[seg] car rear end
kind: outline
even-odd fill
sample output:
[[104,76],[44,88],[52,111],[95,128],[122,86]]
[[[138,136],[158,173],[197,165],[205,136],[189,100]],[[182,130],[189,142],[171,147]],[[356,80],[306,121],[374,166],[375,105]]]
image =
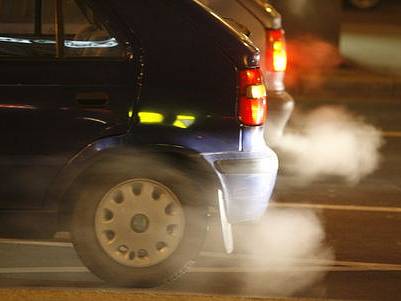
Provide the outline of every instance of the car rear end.
[[[278,167],[277,155],[266,145],[264,137],[264,128],[269,100],[266,96],[266,90],[260,65],[260,53],[251,41],[198,1],[186,0],[173,2],[160,0],[150,3],[146,1],[125,2],[117,1],[113,4],[123,21],[127,23],[140,42],[143,50],[143,70],[141,94],[132,109],[132,128],[127,140],[127,144],[146,146],[167,153],[179,153],[198,162],[204,162],[207,166],[207,174],[214,179],[214,195],[218,200],[218,204],[205,199],[205,204],[218,206],[221,217],[227,252],[232,251],[231,234],[230,228],[231,224],[257,220],[263,215],[270,199],[275,183]],[[134,10],[143,11],[140,18],[132,18],[130,11]],[[195,170],[191,170],[192,177],[198,174]],[[201,168],[199,164],[192,169]],[[199,177],[198,182],[204,180]]]
[[269,144],[274,146],[278,141],[282,135],[294,107],[294,100],[285,90],[284,79],[287,66],[287,54],[286,47],[285,32],[282,27],[281,16],[269,2],[265,0],[236,0],[232,1],[218,0],[202,0],[202,2],[232,23],[237,23],[239,31],[243,28],[248,32],[251,39],[260,50],[261,54],[261,68],[269,97],[269,116],[266,128],[266,138]]
[[[227,57],[235,61],[234,65],[236,84],[236,95],[230,102],[230,106],[235,107],[234,116],[239,138],[234,150],[227,152],[221,152],[217,149],[212,152],[200,153],[213,167],[220,181],[218,196],[219,205],[224,241],[227,252],[231,252],[233,248],[231,225],[239,223],[258,220],[264,213],[267,207],[275,184],[278,167],[278,160],[276,154],[268,147],[264,138],[264,127],[268,117],[267,110],[269,103],[262,69],[260,67],[260,52],[248,38],[229,22],[216,15],[207,8],[203,7],[213,18],[215,22],[221,30],[221,35],[232,35],[232,46],[221,44],[219,46]],[[220,37],[216,36],[216,41],[221,41]]]
[[286,125],[290,117],[294,107],[294,99],[285,90],[284,80],[287,67],[287,54],[285,32],[282,26],[282,21],[281,16],[271,4],[266,0],[237,0],[243,3],[243,7],[253,14],[256,19],[263,25],[264,33],[264,43],[258,44],[262,52],[262,68],[271,101],[269,110],[270,116],[269,122],[267,126],[266,136],[270,145],[276,145],[284,131]]

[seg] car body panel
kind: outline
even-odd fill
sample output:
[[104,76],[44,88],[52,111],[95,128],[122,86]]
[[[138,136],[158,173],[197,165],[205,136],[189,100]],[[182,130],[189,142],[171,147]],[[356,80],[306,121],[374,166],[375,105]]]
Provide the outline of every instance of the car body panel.
[[[0,171],[3,184],[0,189],[2,197],[1,208],[15,209],[42,207],[42,201],[48,186],[61,167],[73,156],[88,144],[102,137],[126,132],[128,128],[128,119],[126,112],[135,96],[135,88],[128,79],[135,75],[135,66],[125,62],[79,61],[56,61],[43,63],[36,61],[15,60],[2,63],[2,67],[10,71],[0,77],[1,86],[0,105],[2,147],[0,151],[2,165]],[[80,104],[77,99],[80,95],[89,95],[100,94],[106,96],[108,104],[100,106]],[[28,185],[21,186],[21,182]]]
[[244,222],[255,221],[262,217],[269,203],[274,185],[276,180],[278,165],[278,160],[276,154],[267,147],[264,151],[247,153],[247,152],[237,153],[203,154],[207,161],[214,165],[217,170],[217,174],[221,182],[225,207],[219,209],[225,211],[225,215],[229,224],[234,224]]
[[[3,119],[1,133],[5,147],[1,154],[1,162],[7,162],[7,156],[14,156],[16,162],[29,162],[22,170],[30,170],[40,179],[45,181],[35,195],[35,202],[26,197],[31,189],[11,201],[12,205],[2,209],[26,210],[59,214],[69,189],[82,173],[104,154],[117,153],[123,149],[138,152],[157,152],[165,154],[178,154],[189,161],[195,157],[199,168],[205,169],[215,180],[215,186],[224,191],[225,205],[221,210],[226,210],[229,221],[234,223],[257,219],[263,213],[273,190],[277,169],[277,156],[267,147],[263,137],[263,127],[243,127],[237,118],[238,86],[238,71],[247,68],[257,68],[259,64],[259,52],[251,41],[196,1],[120,1],[87,1],[96,10],[105,16],[104,20],[115,32],[116,39],[125,50],[126,56],[120,60],[62,59],[45,59],[28,61],[23,59],[10,60],[0,59],[2,64],[10,71],[9,75],[0,77],[0,85],[8,92],[0,96],[1,113],[7,114],[12,110],[16,110]],[[107,103],[83,105],[77,101],[77,96],[107,95]],[[48,174],[37,171],[33,166],[38,161],[31,156],[56,162]],[[232,162],[238,160],[241,173],[217,169],[216,162]],[[246,166],[246,160],[262,161],[262,170],[253,175],[253,169]],[[35,176],[30,174],[26,183],[19,178],[16,183],[29,185],[29,180]],[[19,96],[11,103],[17,108],[6,107],[13,95]],[[9,185],[10,193],[17,188]],[[18,153],[26,159],[17,158]]]

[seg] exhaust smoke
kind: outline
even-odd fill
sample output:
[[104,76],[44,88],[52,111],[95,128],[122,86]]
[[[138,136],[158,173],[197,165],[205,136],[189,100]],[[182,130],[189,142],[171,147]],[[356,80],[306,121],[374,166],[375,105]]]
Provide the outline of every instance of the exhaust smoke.
[[325,243],[325,232],[322,224],[317,214],[309,210],[282,209],[270,208],[267,212],[263,220],[255,225],[244,226],[238,230],[237,244],[236,248],[251,255],[250,262],[242,262],[243,265],[261,268],[267,272],[259,275],[245,278],[244,282],[249,290],[256,285],[262,285],[269,293],[284,296],[290,296],[298,293],[321,281],[328,269],[327,263],[335,259],[331,249]]
[[342,107],[332,106],[324,106],[305,113],[294,114],[292,122],[282,137],[276,141],[276,146],[281,156],[281,163],[284,170],[297,177],[301,184],[306,184],[325,176],[336,176],[344,179],[351,184],[355,184],[378,168],[380,157],[379,149],[383,144],[383,139],[379,130],[365,122],[362,118],[354,115]]

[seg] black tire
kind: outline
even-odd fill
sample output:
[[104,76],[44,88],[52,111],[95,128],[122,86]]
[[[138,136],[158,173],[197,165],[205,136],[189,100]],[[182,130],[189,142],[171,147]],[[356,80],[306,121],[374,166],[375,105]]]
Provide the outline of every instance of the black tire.
[[[154,287],[170,281],[182,273],[188,265],[199,253],[202,247],[207,229],[207,206],[195,198],[201,197],[200,189],[197,184],[190,176],[175,168],[158,160],[146,158],[135,158],[123,156],[117,160],[100,163],[80,178],[73,194],[76,198],[73,212],[71,229],[74,246],[83,263],[96,275],[105,281],[118,286],[139,287]],[[95,215],[98,204],[110,189],[123,182],[136,178],[147,179],[160,182],[176,195],[183,206],[186,223],[183,236],[175,252],[163,261],[155,265],[143,268],[131,267],[119,263],[106,253],[100,244],[96,235],[95,224]]]

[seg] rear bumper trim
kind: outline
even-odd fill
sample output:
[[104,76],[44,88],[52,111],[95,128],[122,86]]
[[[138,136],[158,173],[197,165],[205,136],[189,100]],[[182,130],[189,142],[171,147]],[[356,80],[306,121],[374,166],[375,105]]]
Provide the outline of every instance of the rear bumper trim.
[[252,153],[247,153],[239,152],[205,156],[206,160],[213,166],[218,176],[222,193],[222,198],[224,201],[224,206],[219,205],[220,211],[224,210],[226,217],[228,223],[233,224],[250,221],[258,220],[264,213],[268,205],[275,183],[278,167],[278,160],[276,154],[267,147],[264,152]]
[[234,159],[229,160],[219,160],[214,162],[215,167],[220,173],[225,174],[266,174],[268,169],[266,168],[269,164],[269,160],[265,159],[240,159],[242,160]]

